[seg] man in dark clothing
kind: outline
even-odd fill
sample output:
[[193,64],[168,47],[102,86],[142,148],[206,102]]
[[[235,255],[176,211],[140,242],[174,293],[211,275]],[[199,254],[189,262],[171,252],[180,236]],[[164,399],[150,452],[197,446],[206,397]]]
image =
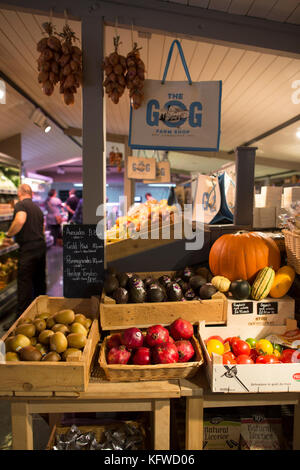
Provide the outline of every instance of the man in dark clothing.
[[69,197],[66,202],[65,206],[68,211],[68,221],[70,221],[75,213],[79,200],[76,195],[76,193],[74,189],[73,189],[69,191]]
[[26,184],[22,184],[18,190],[18,195],[19,201],[15,206],[13,221],[6,235],[8,238],[15,237],[15,241],[19,244],[19,256],[17,286],[18,288],[18,315],[22,314],[30,304],[35,297],[46,294],[46,246],[44,232],[44,217],[42,212],[38,206],[32,202],[32,191],[30,186]]

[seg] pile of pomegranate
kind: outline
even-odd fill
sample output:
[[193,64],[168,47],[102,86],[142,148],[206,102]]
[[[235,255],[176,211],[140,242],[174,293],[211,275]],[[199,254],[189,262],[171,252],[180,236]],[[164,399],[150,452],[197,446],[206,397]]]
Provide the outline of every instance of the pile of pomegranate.
[[180,317],[172,323],[168,329],[160,325],[155,325],[148,328],[146,332],[143,332],[139,329],[135,327],[129,328],[120,333],[114,334],[107,339],[107,364],[129,364],[140,365],[163,364],[179,363],[188,362],[193,359],[195,352],[194,348],[190,340],[193,335],[193,325]]

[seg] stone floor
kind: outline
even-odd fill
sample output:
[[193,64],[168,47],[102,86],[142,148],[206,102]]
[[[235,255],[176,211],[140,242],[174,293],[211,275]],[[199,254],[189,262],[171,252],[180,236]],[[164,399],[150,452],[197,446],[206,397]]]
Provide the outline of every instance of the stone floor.
[[[58,246],[49,248],[47,254],[47,269],[48,273],[47,280],[47,294],[51,296],[63,296],[63,287],[62,274],[63,270],[62,263],[62,248]],[[11,447],[11,433],[10,410],[10,406],[9,402],[0,399],[0,450],[9,450]],[[38,450],[44,450],[48,441],[50,430],[48,425],[44,419],[39,415],[33,415],[34,439],[34,448]],[[15,314],[13,312],[0,319],[0,338],[3,334],[15,320]]]

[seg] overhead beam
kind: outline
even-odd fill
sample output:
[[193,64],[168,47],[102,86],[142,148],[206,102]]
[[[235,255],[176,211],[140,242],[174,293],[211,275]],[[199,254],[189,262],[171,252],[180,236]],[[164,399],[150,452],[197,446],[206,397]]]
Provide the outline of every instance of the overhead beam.
[[74,18],[78,20],[85,18],[101,19],[107,24],[114,25],[118,16],[118,26],[129,26],[133,24],[135,29],[160,32],[185,36],[193,39],[204,40],[236,47],[244,47],[291,57],[299,58],[300,26],[292,24],[275,22],[270,20],[238,15],[201,8],[155,0],[104,0],[92,3],[79,0],[66,0],[62,3],[56,4],[54,9],[52,0],[11,0],[7,2],[0,0],[0,7],[10,9],[48,15],[50,10],[54,11],[52,16],[63,17],[66,10],[70,19]]
[[[272,158],[258,156],[256,155],[255,159],[255,163],[259,165],[272,167],[277,168],[281,168],[289,170],[300,170],[300,161],[294,161],[286,160],[283,156],[281,160]],[[229,152],[224,151],[214,152],[189,151],[188,151],[183,153],[196,156],[210,158],[220,159],[230,161],[235,161],[235,155],[231,151]]]

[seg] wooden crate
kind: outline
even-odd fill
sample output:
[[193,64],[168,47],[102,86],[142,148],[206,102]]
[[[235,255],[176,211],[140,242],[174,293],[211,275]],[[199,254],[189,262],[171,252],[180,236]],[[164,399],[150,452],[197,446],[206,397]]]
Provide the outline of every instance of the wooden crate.
[[[88,425],[83,426],[79,425],[78,427],[82,433],[93,432],[98,443],[104,440],[104,433],[108,431],[112,431],[118,428],[122,427],[122,425],[127,424],[136,426],[140,430],[143,440],[141,447],[141,451],[146,449],[146,432],[143,425],[141,423],[132,421],[126,421],[124,422],[118,422],[110,424],[100,425],[92,425],[86,426]],[[46,447],[46,450],[52,450],[55,443],[56,435],[63,434],[69,431],[70,426],[67,427],[55,425],[52,429],[49,440]]]
[[13,392],[16,395],[36,395],[57,392],[65,393],[72,392],[81,392],[86,390],[88,385],[91,365],[95,350],[100,338],[98,322],[99,300],[95,297],[88,299],[77,299],[53,298],[46,296],[39,296],[32,303],[1,339],[5,341],[15,329],[18,324],[24,319],[34,319],[39,313],[48,312],[52,314],[60,310],[68,308],[73,310],[77,313],[82,313],[93,320],[88,337],[87,342],[80,359],[75,362],[27,362],[23,361],[17,362],[0,363],[0,392],[2,396],[6,392],[10,394]]
[[113,382],[135,382],[142,381],[165,380],[173,380],[177,379],[190,378],[196,375],[197,372],[204,362],[201,349],[198,341],[193,335],[191,342],[195,351],[195,357],[193,361],[181,363],[146,365],[140,365],[128,364],[124,365],[118,364],[107,364],[106,358],[108,337],[106,337],[101,345],[99,360],[100,367],[103,369],[107,379]]
[[[227,308],[227,299],[225,295],[218,293],[210,300],[190,301],[183,302],[181,301],[176,302],[138,303],[116,304],[114,300],[108,297],[102,297],[100,304],[100,322],[102,330],[117,330],[133,326],[143,328],[157,324],[168,325],[180,317],[194,324],[205,319],[206,324],[223,324],[226,322]],[[137,273],[142,278],[150,275],[157,278],[165,274],[170,276],[176,273],[172,271],[163,272]]]

